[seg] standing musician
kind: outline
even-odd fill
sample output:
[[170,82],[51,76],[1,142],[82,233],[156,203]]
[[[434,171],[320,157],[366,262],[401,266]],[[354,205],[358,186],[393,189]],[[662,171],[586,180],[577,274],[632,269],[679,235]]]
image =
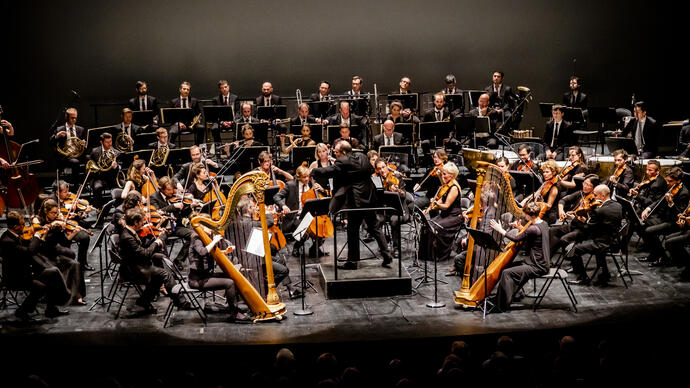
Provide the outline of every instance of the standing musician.
[[[80,227],[75,230],[76,234],[63,243],[66,243],[65,247],[69,248],[72,242],[77,243],[78,247],[77,259],[80,265],[82,271],[93,271],[96,269],[87,263],[88,251],[90,243],[90,233],[85,229]],[[58,206],[60,212],[66,213],[66,204],[71,202],[71,206],[78,206],[71,199],[74,194],[70,194],[69,185],[67,182],[60,180],[55,193],[50,197]],[[84,212],[79,212],[75,210],[71,212],[69,220],[77,222],[77,223],[87,217],[88,212],[93,211],[93,207],[87,204],[87,207]]]
[[134,137],[142,130],[140,126],[132,123],[133,110],[129,108],[123,108],[121,115],[122,123],[117,124],[112,127],[112,133],[116,136],[123,135],[128,143],[133,147],[134,145]]
[[[215,261],[210,252],[216,248],[228,255],[236,248],[227,240],[213,230],[203,225],[200,226],[213,240],[206,246],[199,236],[194,232],[189,249],[190,266],[189,277],[188,276],[190,287],[203,291],[207,291],[224,290],[224,295],[227,305],[226,309],[229,315],[228,322],[247,321],[251,318],[242,313],[236,304],[236,289],[234,281],[222,273],[214,272]],[[206,215],[209,219],[211,215]]]
[[559,220],[564,222],[560,225],[551,227],[550,236],[550,243],[551,251],[555,252],[559,247],[568,245],[569,243],[583,240],[585,236],[585,226],[587,222],[590,209],[598,206],[593,193],[594,188],[600,184],[600,178],[595,174],[591,174],[586,176],[582,184],[582,190],[576,191],[561,198],[558,203],[558,210]]
[[[442,184],[437,191],[428,208],[424,210],[425,214],[437,209],[439,213],[431,219],[432,228],[436,228],[435,260],[442,261],[450,257],[454,237],[458,230],[462,227],[463,223],[461,204],[461,190],[460,186],[456,180],[459,171],[456,165],[451,162],[446,162],[441,169],[441,176]],[[433,239],[429,238],[428,241],[431,243]]]
[[518,152],[519,159],[511,165],[510,170],[525,172],[530,172],[535,170],[536,166],[531,159],[531,147],[525,144],[524,144],[519,147]]
[[582,255],[589,253],[595,255],[598,268],[602,269],[594,283],[594,285],[606,286],[611,277],[606,263],[605,251],[619,244],[619,234],[622,218],[622,206],[617,202],[611,199],[609,187],[601,183],[593,189],[594,199],[601,202],[599,206],[589,212],[590,217],[586,224],[584,229],[587,240],[577,243],[574,248],[574,256],[570,259],[572,264],[574,274],[578,277],[573,281],[568,282],[572,284],[587,285],[590,281],[582,260]]
[[[234,111],[234,106],[238,96],[230,92],[230,86],[228,80],[219,80],[218,82],[219,94],[212,99],[212,105],[219,106],[228,106],[233,107],[233,113]],[[233,120],[228,121],[221,121],[219,127],[218,123],[214,123],[211,128],[213,137],[215,143],[221,143],[221,130],[228,131],[233,125]]]
[[684,213],[679,214],[676,222],[680,230],[667,236],[664,242],[664,247],[669,253],[672,260],[676,265],[685,267],[684,269],[680,274],[680,281],[685,282],[690,281],[690,256],[685,248],[690,242],[690,230],[688,227],[688,222],[690,222],[690,206],[684,210]]
[[395,129],[395,124],[392,120],[388,119],[382,124],[382,133],[378,135],[374,136],[373,141],[374,145],[373,149],[378,151],[381,146],[385,146],[404,145],[409,144],[409,140],[404,138],[402,134],[394,131]]
[[651,159],[647,162],[646,171],[646,178],[636,186],[628,191],[628,195],[633,201],[636,210],[639,214],[646,208],[651,206],[663,197],[668,188],[665,178],[660,179],[660,164],[658,160]]
[[273,93],[274,91],[272,83],[267,81],[262,84],[261,93],[262,94],[255,99],[255,106],[269,106],[282,105],[282,98],[279,96]]
[[423,209],[429,206],[431,200],[442,184],[442,171],[444,164],[448,162],[448,157],[446,153],[443,149],[437,149],[432,155],[433,166],[427,171],[427,174],[421,183],[416,185],[412,190],[415,192],[422,188],[426,188],[426,192],[424,196],[419,196],[415,198],[415,206],[421,209]]
[[387,116],[385,120],[390,120],[394,122],[394,124],[403,123],[418,123],[421,121],[416,116],[411,113],[410,109],[404,109],[403,105],[400,101],[396,100],[391,102],[389,106],[390,112]]
[[[60,147],[64,150],[69,142],[73,142],[73,144],[81,144],[82,148],[86,146],[85,134],[86,135],[84,128],[76,125],[78,114],[77,109],[73,108],[70,108],[65,111],[65,124],[56,128],[53,132],[50,138],[50,143],[55,147]],[[78,169],[80,162],[81,155],[70,155],[59,158],[58,165],[60,169],[64,169],[66,167],[70,167],[72,170],[72,180],[76,181],[78,174]]]
[[157,122],[157,116],[159,111],[158,102],[157,98],[147,94],[147,83],[144,81],[137,81],[135,85],[137,96],[129,100],[129,108],[133,111],[143,111],[150,110],[154,112],[155,117],[153,122]]
[[68,289],[71,295],[69,302],[75,305],[86,305],[82,298],[86,296],[86,289],[84,277],[84,271],[79,262],[75,259],[77,255],[70,249],[72,241],[82,229],[77,226],[67,230],[66,222],[60,219],[60,210],[57,203],[51,199],[46,199],[41,206],[37,216],[32,221],[32,225],[41,226],[42,230],[40,239],[39,252],[50,260],[50,262],[58,268],[62,274]]
[[166,235],[179,237],[182,242],[182,246],[173,262],[179,268],[183,268],[183,263],[186,259],[188,255],[192,236],[194,233],[192,229],[184,225],[182,218],[189,215],[192,210],[192,206],[198,205],[198,201],[194,201],[190,206],[186,206],[183,198],[176,195],[174,182],[168,176],[163,176],[158,181],[159,191],[151,195],[150,202],[154,206],[161,212],[172,215],[171,223],[174,223],[174,229]]
[[[337,159],[333,165],[323,168],[315,168],[311,170],[311,175],[317,179],[321,177],[334,179],[334,193],[330,205],[330,214],[335,215],[341,208],[367,208],[377,204],[377,194],[371,179],[373,168],[364,154],[352,152],[352,147],[348,141],[342,141],[335,144],[334,152]],[[377,228],[377,220],[374,212],[352,211],[347,214],[348,258],[346,263],[338,268],[347,269],[356,269],[359,258],[359,232],[363,221],[370,235],[375,238],[383,258],[382,266],[388,267],[392,260],[385,238],[381,230]]]
[[658,151],[659,135],[659,127],[656,120],[646,114],[646,103],[642,101],[637,101],[634,106],[634,118],[629,121],[623,130],[622,135],[633,139],[638,150],[637,155],[644,159],[652,158],[657,155]]
[[34,311],[40,299],[45,295],[47,304],[45,312],[46,317],[51,318],[69,313],[61,310],[56,306],[66,304],[70,298],[70,293],[58,268],[48,262],[46,258],[38,253],[39,238],[33,237],[27,241],[21,238],[23,232],[25,228],[25,218],[23,214],[17,211],[10,211],[7,215],[7,229],[0,238],[0,248],[3,254],[2,269],[4,285],[11,289],[20,289],[27,290],[28,294],[22,303],[15,312],[15,317],[27,322],[31,319],[29,314]]
[[560,179],[560,187],[571,190],[575,188],[576,184],[573,177],[584,177],[589,172],[587,167],[582,149],[578,146],[571,146],[568,152],[569,158],[569,162],[561,171],[559,175]]
[[196,144],[201,144],[204,140],[203,131],[199,128],[200,126],[198,117],[201,115],[201,108],[196,98],[190,97],[191,85],[188,81],[183,81],[180,85],[179,92],[179,96],[171,100],[171,107],[176,108],[188,108],[192,110],[194,118],[190,124],[180,122],[172,125],[169,132],[170,137],[170,141],[174,143],[181,131],[188,130],[194,132],[195,128],[187,128],[190,126],[196,125],[198,130],[196,132]]
[[[330,150],[329,146],[323,143],[316,144],[315,155],[315,161],[310,164],[309,169],[310,171],[315,168],[325,168],[332,165],[335,160],[330,154]],[[322,187],[331,190],[332,188],[331,180],[327,178],[321,177],[314,177],[314,181]]]
[[558,172],[558,168],[554,160],[549,160],[541,164],[541,169],[544,182],[538,190],[523,200],[522,206],[532,201],[537,202],[544,202],[546,205],[546,212],[543,216],[543,219],[550,225],[554,223],[558,220],[558,209],[555,205],[560,193],[558,186],[559,179]]
[[669,189],[661,199],[645,208],[640,218],[644,221],[644,228],[640,234],[649,252],[649,256],[640,258],[639,261],[648,262],[650,267],[664,266],[669,264],[669,259],[661,244],[660,237],[673,233],[679,230],[679,226],[677,223],[679,214],[682,214],[688,206],[690,199],[690,193],[682,182],[683,173],[681,169],[677,167],[672,167],[666,174],[665,179]]
[[549,226],[539,216],[541,207],[535,203],[529,203],[523,209],[527,221],[533,223],[523,231],[515,233],[509,233],[495,220],[490,220],[490,226],[505,237],[514,242],[526,241],[526,248],[531,254],[520,264],[513,263],[502,271],[497,284],[496,296],[494,302],[497,312],[503,312],[507,311],[516,292],[525,285],[528,281],[546,274],[549,270],[551,252],[549,246]]
[[205,158],[200,148],[197,144],[190,147],[190,153],[191,161],[184,164],[174,175],[174,181],[177,182],[177,189],[184,192],[184,187],[189,186],[193,180],[193,178],[190,174],[191,166],[197,163],[203,163],[210,169],[216,169],[219,167],[217,163],[210,159]]
[[144,185],[149,181],[149,174],[153,172],[146,166],[146,162],[142,159],[136,159],[131,165],[127,174],[127,180],[120,196],[123,200],[126,198],[130,191],[136,191],[142,193]]
[[547,122],[544,133],[544,141],[546,145],[546,159],[554,159],[559,161],[564,159],[563,148],[573,144],[573,128],[570,122],[564,120],[565,107],[562,105],[552,105],[552,119]]
[[562,104],[569,107],[573,107],[580,108],[586,110],[588,106],[588,96],[580,90],[582,85],[582,81],[579,77],[575,76],[571,76],[569,81],[569,85],[570,91],[563,94]]
[[615,172],[608,180],[605,184],[608,186],[613,195],[624,197],[628,195],[628,190],[634,186],[634,175],[632,169],[628,166],[627,161],[629,156],[626,151],[621,149],[613,152]]
[[115,186],[117,175],[119,171],[119,167],[117,159],[121,152],[112,146],[112,134],[105,132],[100,135],[100,146],[93,148],[89,156],[90,160],[94,162],[99,167],[98,171],[91,172],[92,179],[90,183],[93,193],[95,206],[101,208],[104,204],[104,198],[103,191],[111,189]]

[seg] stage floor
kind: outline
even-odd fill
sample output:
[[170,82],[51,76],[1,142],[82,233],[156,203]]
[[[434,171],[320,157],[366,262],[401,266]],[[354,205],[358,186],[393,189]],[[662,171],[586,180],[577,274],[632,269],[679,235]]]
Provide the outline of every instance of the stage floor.
[[[307,276],[317,290],[307,290],[305,302],[314,315],[296,316],[292,313],[301,308],[301,299],[290,300],[284,288],[279,289],[281,300],[287,304],[287,312],[283,321],[252,324],[233,324],[225,322],[226,314],[209,314],[208,326],[204,326],[194,311],[175,312],[172,327],[164,328],[162,318],[169,299],[161,297],[156,303],[158,315],[144,317],[128,317],[132,314],[124,308],[121,319],[114,320],[114,312],[98,306],[89,312],[91,305],[100,295],[99,276],[89,276],[87,299],[90,305],[82,307],[70,307],[68,316],[26,325],[14,318],[14,307],[0,312],[0,332],[4,340],[20,340],[28,335],[45,343],[65,343],[91,345],[122,345],[147,343],[158,345],[212,344],[239,345],[317,343],[432,338],[557,329],[604,324],[625,325],[673,310],[687,310],[690,291],[690,283],[678,282],[679,268],[650,268],[636,260],[637,248],[633,242],[629,262],[631,270],[641,272],[627,290],[617,277],[610,287],[572,286],[579,303],[577,313],[570,310],[570,303],[559,281],[554,282],[540,309],[533,313],[530,298],[515,304],[509,313],[490,314],[483,320],[481,310],[466,310],[456,307],[453,301],[453,292],[460,288],[460,277],[444,277],[451,262],[438,263],[438,301],[446,304],[441,308],[429,308],[425,305],[434,298],[434,283],[426,283],[416,288],[418,282],[414,279],[412,295],[373,298],[326,300],[320,287],[317,260],[308,258]],[[407,267],[413,279],[423,275],[423,268],[413,267],[414,246],[406,239],[403,243],[403,265]],[[288,256],[292,280],[297,281],[300,273],[298,258]],[[98,269],[99,259],[97,249],[88,259]],[[334,251],[331,238],[325,245],[331,256]],[[136,292],[132,291],[127,305],[132,306]],[[433,263],[429,262],[429,275],[433,276]],[[344,231],[339,231],[343,236],[338,243],[345,243]],[[320,259],[332,263],[332,257]],[[610,268],[615,275],[615,267],[610,263]],[[363,258],[369,254],[362,248]],[[376,253],[375,243],[371,243],[372,248]],[[111,284],[107,281],[106,292]],[[397,269],[397,260],[392,265]],[[289,255],[289,249],[283,253]]]

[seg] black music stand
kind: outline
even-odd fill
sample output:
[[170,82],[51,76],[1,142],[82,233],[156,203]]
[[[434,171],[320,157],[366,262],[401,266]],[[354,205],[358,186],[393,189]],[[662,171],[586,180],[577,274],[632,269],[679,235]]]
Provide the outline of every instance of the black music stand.
[[315,154],[316,146],[306,146],[304,147],[294,147],[291,151],[291,161],[293,166],[299,166],[302,162],[306,161],[309,166],[315,159]]
[[[445,307],[445,303],[438,301],[438,295],[437,258],[435,257],[438,234],[437,228],[442,228],[438,224],[432,221],[427,214],[426,214],[419,208],[415,206],[415,210],[418,214],[423,226],[427,228],[431,242],[432,250],[431,250],[434,262],[434,301],[426,304],[427,307],[432,308],[438,308]],[[428,258],[425,262],[425,270],[424,279],[415,287],[427,282],[427,266]],[[434,226],[435,223],[438,226]]]
[[557,104],[553,103],[548,103],[540,102],[539,105],[541,116],[543,118],[547,119],[551,119],[552,117],[552,107]]
[[[311,214],[315,220],[317,216],[323,216],[329,214],[329,207],[331,199],[330,196],[326,198],[310,199],[304,202],[302,211],[300,215],[300,219],[304,218],[307,213]],[[317,258],[321,243],[321,239],[318,236],[319,232],[323,232],[318,229],[318,222],[316,225],[316,233],[317,237],[315,239],[315,250]],[[316,290],[311,282],[307,281],[307,285],[311,288],[316,292]],[[304,249],[304,245],[301,247]],[[304,263],[302,264],[306,267]],[[302,291],[304,292],[304,288]]]
[[[498,244],[491,234],[477,229],[467,228],[468,233],[473,239],[475,244],[487,250],[503,251]],[[479,306],[482,310],[484,320],[486,316],[486,313],[491,311],[494,307],[492,302],[489,301],[488,288],[488,273],[487,275],[488,262],[484,269],[484,297],[482,301],[483,306]],[[487,311],[487,305],[491,305],[489,309]]]
[[388,94],[388,101],[393,101],[397,100],[401,102],[404,108],[412,110],[414,112],[418,111],[419,104],[418,101],[418,93],[409,93],[405,94]]
[[[327,128],[327,140],[330,145],[336,139],[340,138],[340,125],[328,125]],[[357,125],[352,125],[348,128],[350,128],[350,138],[356,138],[361,144],[362,142],[360,137],[361,133],[361,127]]]
[[625,137],[606,137],[605,142],[610,152],[621,149],[625,150],[628,154],[633,155],[637,155],[638,151],[633,139]]
[[345,99],[339,99],[338,102],[339,103],[343,101],[347,101],[351,108],[351,112],[355,114],[363,117],[368,115],[369,106],[368,102],[368,96],[361,96],[359,97],[352,97]]
[[582,109],[581,108],[573,107],[566,107],[565,109],[564,116],[564,120],[565,120],[572,123],[583,123],[585,122],[584,113]]
[[388,191],[384,191],[380,202],[387,208],[391,208],[388,210],[384,210],[383,214],[385,218],[387,212],[392,212],[391,216],[395,215],[399,218],[396,226],[398,239],[397,243],[398,251],[398,268],[399,272],[398,276],[402,278],[402,252],[401,243],[402,245],[401,236],[402,236],[401,229],[402,219],[404,215],[404,207],[401,195],[395,192]]
[[256,123],[236,123],[235,139],[239,140],[243,139],[241,131],[243,126],[248,125],[252,127],[254,135],[254,139],[264,145],[268,145],[268,123],[264,122],[258,122]]
[[[103,227],[97,236],[94,244],[88,253],[91,254],[97,248],[99,248],[99,266],[100,268],[98,272],[100,280],[100,297],[97,298],[89,309],[90,312],[95,306],[100,304],[103,308],[110,299],[110,298],[105,295],[104,285],[105,279],[109,273],[109,268],[108,251],[107,246],[104,246],[104,238],[108,236],[107,229],[112,225],[109,223],[103,226]],[[111,205],[117,200],[113,199],[108,203]],[[105,248],[105,256],[102,254]]]
[[270,148],[267,146],[259,146],[255,147],[238,147],[235,151],[235,153],[239,152],[243,152],[243,153],[237,164],[237,172],[245,173],[256,168],[260,165],[258,158],[259,154],[264,151],[270,152]]
[[324,119],[329,116],[334,111],[330,109],[333,106],[332,101],[309,101],[308,103],[309,107],[309,111],[314,117]]
[[147,148],[149,144],[157,141],[157,132],[142,132],[144,133],[139,133],[133,136],[134,140],[134,149],[143,149]]
[[187,124],[189,124],[193,120],[194,114],[193,110],[190,108],[161,108],[161,119],[163,124],[168,124],[168,125],[181,122]]
[[478,106],[478,100],[481,95],[486,93],[491,94],[489,92],[482,90],[469,90],[471,91],[467,91],[469,99],[470,105],[473,108]]
[[417,140],[418,136],[414,132],[414,123],[396,123],[394,126],[394,131],[402,134],[403,139],[413,145]]
[[413,149],[411,145],[395,145],[393,146],[380,146],[378,150],[379,156],[383,158],[390,159],[389,162],[394,162],[400,165],[410,166],[409,162],[413,154],[412,153]]
[[534,192],[541,184],[537,176],[530,171],[527,172],[511,170],[509,173],[515,180],[516,185],[516,189],[521,189],[524,198],[529,194]]
[[435,122],[423,122],[419,124],[420,140],[429,140],[431,147],[443,147],[443,140],[449,138],[451,133],[454,129],[454,122],[448,121],[439,121]]
[[[316,142],[317,144],[323,142],[322,124],[318,123],[308,123],[311,131],[310,138]],[[300,137],[302,126],[300,125],[291,125],[290,129],[290,133]]]
[[596,137],[601,138],[602,153],[603,151],[604,141],[603,134],[606,128],[606,124],[614,124],[618,122],[618,117],[616,113],[616,109],[609,107],[589,107],[588,110],[589,121],[593,123],[600,123],[600,128]]
[[148,165],[149,161],[152,153],[153,153],[153,149],[142,149],[144,150],[139,150],[131,152],[121,153],[119,157],[122,166],[124,167],[125,171],[129,168],[135,159],[141,159],[145,160]]
[[[109,132],[112,136],[114,141],[118,134],[120,130],[117,126],[104,126],[106,127],[89,128],[87,132],[86,141],[87,139],[86,149],[88,153],[94,148],[100,146],[100,136],[105,132]],[[117,129],[118,133],[113,133]]]
[[277,119],[281,119],[287,117],[287,107],[284,105],[275,105],[271,106],[257,106],[257,119],[262,120],[272,121]]
[[464,113],[464,93],[460,92],[462,93],[456,94],[445,94],[445,105],[449,110],[450,112],[459,113]]
[[176,168],[185,164],[192,161],[190,153],[190,147],[186,147],[184,148],[180,148],[170,149],[166,162],[166,164],[172,166]]
[[148,126],[152,127],[154,123],[155,112],[152,110],[146,110],[142,111],[132,111],[132,123],[141,126]]
[[229,105],[212,105],[210,106],[203,106],[203,113],[204,119],[206,124],[211,124],[215,122],[222,131],[221,122],[225,121],[229,122],[234,121],[234,117],[233,106]]

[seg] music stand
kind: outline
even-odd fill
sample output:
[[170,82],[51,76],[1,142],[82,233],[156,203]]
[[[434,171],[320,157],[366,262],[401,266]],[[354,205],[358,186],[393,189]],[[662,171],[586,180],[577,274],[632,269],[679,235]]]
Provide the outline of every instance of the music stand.
[[220,125],[220,122],[225,121],[234,121],[234,117],[233,106],[229,105],[211,105],[209,106],[203,106],[203,113],[204,119],[206,124],[215,123]]
[[[112,136],[114,141],[118,134],[120,130],[117,126],[105,126],[103,127],[89,128],[87,131],[86,141],[87,139],[86,149],[88,153],[94,148],[100,146],[100,136],[105,132],[109,132]],[[118,133],[113,133],[117,129]]]
[[143,159],[148,163],[152,154],[154,150],[152,149],[144,149],[142,150],[137,150],[137,151],[121,153],[119,157],[121,164],[125,169],[125,172],[129,168],[135,159]]
[[308,165],[312,163],[315,159],[315,154],[316,146],[305,146],[303,147],[294,147],[291,151],[291,161],[293,166],[299,166],[302,162],[306,161]]
[[409,93],[405,94],[388,94],[388,101],[394,101],[396,100],[401,102],[404,108],[409,109],[416,112],[418,109],[419,104],[418,101],[418,93]]
[[[431,240],[432,251],[432,255],[434,262],[434,301],[426,304],[427,307],[432,308],[438,308],[445,307],[445,303],[438,301],[438,287],[437,266],[438,259],[435,257],[438,234],[437,228],[433,224],[439,225],[431,220],[428,215],[423,212],[420,208],[415,206],[415,212],[417,212],[422,223],[426,227],[429,232],[429,236]],[[423,282],[426,282],[427,275],[426,274],[426,267],[428,260],[425,260],[425,273]],[[422,285],[422,282],[418,283]]]
[[[306,124],[310,127],[310,138],[316,142],[317,144],[323,142],[322,124],[316,123],[310,123]],[[301,135],[301,131],[302,127],[301,125],[291,125],[290,129],[290,133],[298,136]]]
[[134,149],[144,149],[148,147],[152,143],[157,141],[157,132],[142,132],[144,133],[139,133],[133,136],[134,140]]
[[190,108],[161,108],[161,120],[163,124],[168,124],[168,125],[181,122],[187,124],[193,120],[194,114],[193,110]]
[[464,93],[460,92],[462,93],[456,94],[444,94],[445,102],[445,106],[452,112],[464,113]]
[[564,115],[564,120],[565,120],[572,123],[583,123],[585,122],[583,110],[581,108],[573,107],[567,107],[563,110],[565,110]]
[[132,111],[132,123],[141,126],[153,126],[154,122],[155,112],[152,110],[146,110],[142,111]]
[[270,148],[267,146],[256,146],[254,147],[238,147],[235,151],[235,153],[239,152],[243,152],[242,157],[238,161],[236,165],[237,171],[244,173],[251,170],[257,168],[260,164],[258,160],[258,156],[261,152],[265,151],[270,152]]
[[[502,250],[499,245],[496,241],[491,234],[480,230],[471,228],[467,228],[469,235],[473,238],[475,245],[482,247],[487,250],[493,250],[501,252]],[[488,265],[484,267],[484,297],[482,302],[483,306],[482,308],[484,320],[487,312],[487,304],[493,304],[487,299],[489,298],[488,291],[487,271]],[[494,308],[491,305],[490,309]]]
[[262,120],[272,121],[277,119],[281,119],[287,117],[287,107],[284,105],[275,105],[271,106],[257,106],[257,119]]
[[454,126],[454,122],[448,121],[438,121],[436,122],[423,122],[419,124],[419,128],[420,140],[429,140],[431,144],[431,147],[439,147],[443,146],[443,140],[449,138]]
[[553,103],[548,103],[540,102],[539,104],[540,114],[541,112],[541,117],[547,119],[551,119],[552,117],[552,107],[557,104]]
[[637,155],[638,151],[633,139],[625,137],[606,137],[605,142],[610,152],[621,149],[625,150],[628,154],[633,155]]
[[[106,297],[104,287],[105,279],[108,274],[109,267],[108,252],[107,246],[105,249],[105,260],[104,262],[103,248],[104,250],[103,243],[105,237],[108,236],[107,229],[112,225],[109,223],[103,226],[103,227],[97,236],[94,244],[89,252],[90,255],[98,246],[99,250],[99,266],[100,268],[98,272],[100,280],[100,296],[94,302],[88,311],[91,311],[95,306],[99,304],[104,307],[110,298]],[[112,204],[117,200],[113,199],[105,205]]]
[[[509,173],[515,180],[516,185],[516,189],[522,188],[522,192],[523,196],[527,196],[529,194],[534,192],[541,184],[541,183],[536,175],[529,171],[527,172],[511,170],[510,169]],[[531,190],[528,192],[527,190]]]
[[172,166],[176,168],[185,164],[192,161],[189,147],[182,148],[170,149],[166,162],[166,164]]
[[575,191],[582,190],[582,185],[585,179],[585,177],[581,176],[574,176],[573,179],[573,181],[576,185],[574,189]]
[[351,108],[351,112],[355,114],[363,117],[368,115],[368,110],[369,106],[368,101],[368,97],[364,96],[358,97],[352,97],[345,99],[340,99],[338,103],[343,101],[347,101]]
[[308,101],[309,108],[309,112],[315,117],[323,119],[330,115],[331,111],[332,101]]
[[254,139],[264,145],[268,145],[268,123],[262,122],[258,122],[254,123],[236,123],[236,130],[235,139],[240,140],[244,139],[241,133],[242,129],[245,125],[249,125],[253,130],[254,135]]
[[478,106],[478,100],[481,95],[486,93],[490,95],[490,93],[483,90],[469,90],[471,91],[467,91],[469,99],[470,105],[473,108]]
[[394,215],[398,217],[396,228],[398,239],[397,243],[398,251],[398,271],[399,269],[398,277],[402,277],[402,263],[401,234],[402,236],[401,229],[402,219],[404,215],[404,208],[401,195],[395,192],[388,191],[384,191],[382,199],[380,196],[380,201],[386,209],[383,211],[384,219],[387,212],[392,212],[392,216]]
[[414,123],[396,123],[394,126],[394,131],[402,134],[403,139],[413,144],[415,143],[418,137],[414,132]]
[[404,165],[409,167],[409,161],[412,154],[412,145],[395,145],[393,146],[380,146],[378,150],[379,156],[383,158],[390,158],[389,162],[395,162],[399,165]]
[[600,128],[598,132],[597,136],[602,138],[601,144],[603,153],[604,140],[602,135],[606,128],[606,124],[614,124],[618,122],[618,117],[616,113],[616,109],[609,107],[591,107],[587,109],[590,122],[600,124]]

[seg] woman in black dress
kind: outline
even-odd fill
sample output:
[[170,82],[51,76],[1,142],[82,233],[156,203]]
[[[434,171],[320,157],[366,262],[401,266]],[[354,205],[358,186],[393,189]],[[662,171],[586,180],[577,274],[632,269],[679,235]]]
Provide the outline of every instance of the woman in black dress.
[[[460,186],[456,180],[459,171],[456,165],[451,162],[446,162],[441,171],[442,186],[438,190],[429,207],[425,213],[438,208],[439,213],[431,219],[431,226],[437,230],[436,239],[435,254],[436,260],[445,260],[450,256],[453,240],[458,230],[462,227],[464,220],[461,216],[462,212],[461,205],[461,190]],[[428,241],[432,242],[432,238]]]

